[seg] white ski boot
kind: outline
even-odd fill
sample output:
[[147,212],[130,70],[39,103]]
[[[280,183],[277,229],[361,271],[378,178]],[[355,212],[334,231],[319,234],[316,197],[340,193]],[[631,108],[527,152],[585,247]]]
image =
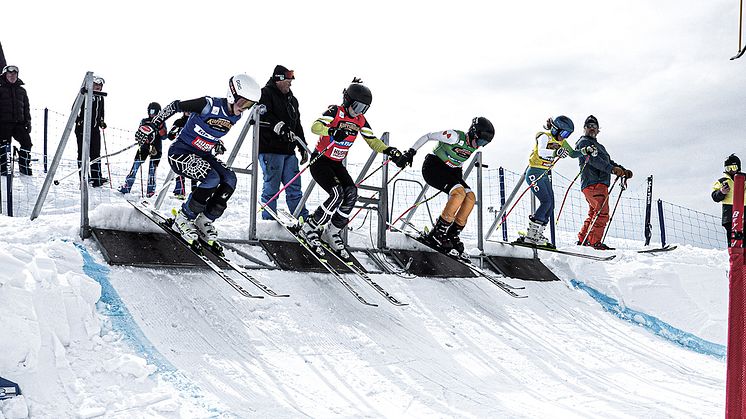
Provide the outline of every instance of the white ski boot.
[[191,245],[195,244],[198,240],[198,232],[193,220],[189,219],[184,213],[183,210],[180,209],[176,214],[174,221],[172,225],[172,229],[182,236],[182,237],[187,243]]
[[520,237],[518,241],[523,243],[536,245],[539,246],[549,246],[553,247],[548,239],[542,234],[546,226],[547,225],[536,222],[530,218],[529,222],[528,231],[525,236]]
[[338,255],[344,259],[349,259],[350,255],[346,248],[343,240],[341,236],[341,229],[337,227],[330,223],[323,232],[321,240],[328,244]]
[[200,213],[194,220],[194,224],[196,228],[200,239],[212,247],[218,240],[218,233],[216,229],[213,224],[213,220],[207,217],[204,213]]
[[298,232],[298,234],[314,252],[318,254],[323,256],[324,253],[321,244],[319,236],[319,230],[317,225],[313,217],[309,217],[308,221],[304,222]]

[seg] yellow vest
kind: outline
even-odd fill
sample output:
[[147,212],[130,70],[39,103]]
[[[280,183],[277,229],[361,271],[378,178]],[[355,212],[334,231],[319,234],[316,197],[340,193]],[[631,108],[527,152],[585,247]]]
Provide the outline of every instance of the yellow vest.
[[[562,146],[563,140],[556,139],[552,136],[550,132],[538,132],[535,137],[535,145],[533,150],[530,155],[529,160],[529,166],[535,168],[548,169],[551,165],[554,159],[553,157],[547,160],[540,157],[538,153],[539,147],[538,140],[540,136],[545,135],[549,138],[547,146],[553,144],[557,144],[558,148]],[[548,146],[546,149],[550,149]]]
[[[728,184],[729,188],[730,188],[724,199],[718,203],[723,204],[732,205],[733,201],[734,181],[730,177],[726,176],[720,179],[726,179],[722,183],[721,180],[716,181],[713,185],[713,191],[718,190],[722,187],[723,184]],[[745,189],[746,191],[746,184]]]

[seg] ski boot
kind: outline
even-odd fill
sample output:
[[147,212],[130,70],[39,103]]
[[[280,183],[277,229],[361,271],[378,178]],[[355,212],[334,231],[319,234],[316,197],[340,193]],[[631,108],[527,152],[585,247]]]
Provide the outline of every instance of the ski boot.
[[320,241],[319,232],[319,227],[313,217],[310,217],[307,221],[302,224],[298,232],[299,237],[305,241],[305,242],[317,255],[321,256],[325,255],[323,248]]
[[193,219],[189,219],[183,211],[184,210],[179,210],[176,214],[174,221],[171,227],[175,231],[180,234],[184,241],[194,248],[198,247],[198,242],[199,236]]
[[221,256],[224,256],[223,248],[218,241],[218,233],[213,224],[214,220],[212,220],[203,213],[201,213],[194,219],[194,224],[196,228],[199,239],[212,249],[213,251]]
[[322,235],[321,240],[328,244],[330,248],[342,258],[346,260],[350,258],[350,255],[346,248],[343,240],[341,236],[341,229],[337,227],[330,223],[325,229]]
[[441,217],[439,216],[433,228],[429,233],[424,236],[425,240],[437,249],[445,253],[448,253],[452,247],[447,235],[447,230],[450,224]]
[[531,216],[529,216],[529,221],[528,232],[517,239],[515,243],[524,244],[528,244],[536,246],[550,247],[554,247],[549,241],[542,233],[547,224],[542,224],[538,222]]
[[465,248],[463,243],[460,238],[460,234],[464,227],[459,225],[454,222],[448,228],[446,232],[447,239],[450,247],[451,247],[450,253],[455,256],[459,257],[461,259],[468,260],[469,258],[465,252]]

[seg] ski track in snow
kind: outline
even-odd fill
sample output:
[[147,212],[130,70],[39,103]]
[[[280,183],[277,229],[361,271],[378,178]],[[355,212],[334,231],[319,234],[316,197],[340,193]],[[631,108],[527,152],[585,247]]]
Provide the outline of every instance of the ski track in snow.
[[[0,216],[6,246],[0,247],[0,304],[10,308],[0,330],[0,350],[9,355],[0,360],[1,375],[21,384],[30,417],[597,417],[612,418],[721,416],[724,409],[725,365],[722,359],[688,350],[635,324],[617,318],[584,291],[570,285],[574,278],[618,301],[619,306],[647,314],[705,340],[724,346],[727,300],[726,253],[679,246],[675,252],[653,256],[618,250],[618,260],[601,264],[559,255],[540,255],[563,281],[559,282],[512,282],[526,286],[527,299],[514,300],[483,278],[403,278],[392,275],[372,275],[387,290],[410,305],[395,308],[355,276],[349,279],[365,298],[380,305],[376,308],[362,306],[329,275],[259,270],[251,273],[278,292],[289,293],[291,298],[244,299],[208,270],[145,269],[107,266],[93,241],[77,239],[78,214],[43,217],[33,222]],[[151,228],[123,206],[113,205],[92,214],[92,225],[127,225],[132,229]],[[101,272],[124,306],[95,308],[102,289],[84,270],[102,264]],[[272,223],[259,223],[262,234],[281,235]],[[133,323],[123,326],[120,316],[125,309]],[[240,248],[261,258],[256,248],[244,246]],[[391,243],[407,242],[393,236]]]

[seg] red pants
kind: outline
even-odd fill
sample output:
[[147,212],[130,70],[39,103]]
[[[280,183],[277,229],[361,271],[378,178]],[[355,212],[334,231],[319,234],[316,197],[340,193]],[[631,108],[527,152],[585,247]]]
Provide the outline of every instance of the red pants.
[[[586,187],[582,191],[589,205],[588,217],[585,221],[578,235],[578,241],[582,241],[588,235],[587,241],[591,246],[601,241],[604,231],[609,219],[609,206],[608,197],[609,195],[608,186],[604,184],[596,184]],[[591,225],[595,219],[595,223]],[[591,234],[588,234],[589,229]]]

